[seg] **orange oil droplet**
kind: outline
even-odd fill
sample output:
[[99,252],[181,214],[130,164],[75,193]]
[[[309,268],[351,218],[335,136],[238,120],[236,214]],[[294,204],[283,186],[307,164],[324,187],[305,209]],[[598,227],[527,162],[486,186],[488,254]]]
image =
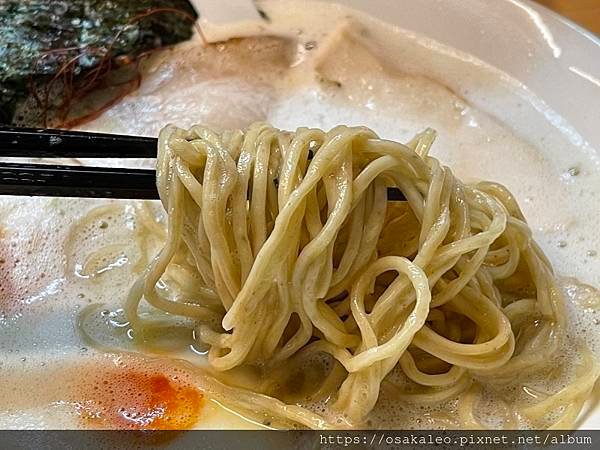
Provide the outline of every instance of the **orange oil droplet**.
[[189,429],[198,421],[203,404],[203,393],[194,387],[173,377],[158,373],[122,369],[120,370],[110,370],[96,374],[82,400],[77,402],[78,411],[85,425],[92,428],[111,429],[159,430],[178,430]]

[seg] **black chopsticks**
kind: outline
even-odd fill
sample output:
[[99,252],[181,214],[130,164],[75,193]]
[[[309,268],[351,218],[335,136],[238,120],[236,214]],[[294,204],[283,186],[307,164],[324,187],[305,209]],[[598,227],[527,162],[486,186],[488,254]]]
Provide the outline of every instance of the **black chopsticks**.
[[33,157],[66,158],[70,157],[85,158],[154,158],[156,154],[157,138],[113,134],[85,132],[65,130],[6,127],[0,127],[0,157]]
[[[155,183],[155,170],[140,169],[9,163],[1,162],[0,167],[0,194],[8,195],[71,197],[119,198],[128,199],[158,199],[158,194]],[[0,127],[0,157],[5,158],[19,157],[38,158],[151,158],[156,156],[157,138],[49,129]]]
[[155,182],[156,174],[154,170],[142,169],[116,168],[31,164],[9,163],[0,163],[0,194],[7,195],[34,196],[110,198],[131,199],[158,199],[158,194]]
[[[158,199],[154,170],[142,169],[76,166],[0,162],[0,195],[109,198],[130,199]],[[157,138],[64,130],[0,127],[0,158],[26,157],[33,158],[156,158]],[[388,201],[404,201],[405,197],[401,191],[395,188],[388,188]]]

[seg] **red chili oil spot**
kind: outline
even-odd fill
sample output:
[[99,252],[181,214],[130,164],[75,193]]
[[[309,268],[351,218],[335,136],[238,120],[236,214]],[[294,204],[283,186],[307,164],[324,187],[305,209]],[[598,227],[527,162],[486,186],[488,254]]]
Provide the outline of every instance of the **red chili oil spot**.
[[138,371],[124,368],[119,370],[112,369],[96,375],[87,388],[83,399],[77,402],[77,409],[86,427],[105,429],[162,430],[177,430],[190,429],[198,421],[204,401],[202,391],[174,377],[170,377],[159,373]]

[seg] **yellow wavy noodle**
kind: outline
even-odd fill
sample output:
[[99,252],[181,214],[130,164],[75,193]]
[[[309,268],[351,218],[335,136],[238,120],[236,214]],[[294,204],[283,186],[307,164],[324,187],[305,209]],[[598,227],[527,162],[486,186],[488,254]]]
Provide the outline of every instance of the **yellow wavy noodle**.
[[597,380],[600,375],[600,366],[594,358],[590,351],[585,347],[581,349],[582,361],[576,369],[576,373],[575,380],[562,389],[555,393],[534,404],[521,408],[521,413],[528,417],[531,421],[540,423],[549,414],[554,413],[558,410],[562,410],[558,418],[551,423],[548,427],[550,429],[571,429],[586,401],[590,398]]
[[[149,261],[140,261],[135,247],[131,245],[132,232],[129,227],[121,225],[134,220],[127,206],[116,202],[95,207],[72,226],[65,242],[65,252],[67,256],[68,272],[82,278],[95,279],[106,273],[127,265],[132,265],[140,269]],[[106,245],[101,245],[109,234],[114,244]]]
[[[217,132],[198,125],[186,130],[169,125],[160,133],[157,166],[157,185],[168,220],[166,234],[153,218],[146,229],[165,245],[131,289],[125,307],[136,342],[150,346],[163,327],[176,327],[169,317],[185,317],[190,322],[189,338],[208,351],[207,376],[231,408],[270,415],[286,426],[294,424],[315,428],[365,426],[382,390],[405,404],[438,404],[458,397],[457,418],[437,413],[427,419],[445,426],[483,427],[476,415],[481,383],[511,380],[542,367],[559,350],[564,328],[563,300],[548,261],[534,240],[517,203],[506,188],[491,182],[464,184],[428,152],[436,134],[428,129],[406,145],[381,139],[368,128],[339,126],[329,131],[301,127],[292,134],[259,122],[244,130]],[[575,384],[521,411],[533,422],[540,420],[548,408],[564,407],[564,414],[553,426],[572,426],[598,375],[596,363],[586,358],[587,370]],[[139,312],[142,301],[165,313],[163,321]],[[387,201],[387,188],[399,188],[407,199],[403,202]],[[517,427],[511,405],[506,405],[505,427]],[[322,407],[306,408],[312,401]]]

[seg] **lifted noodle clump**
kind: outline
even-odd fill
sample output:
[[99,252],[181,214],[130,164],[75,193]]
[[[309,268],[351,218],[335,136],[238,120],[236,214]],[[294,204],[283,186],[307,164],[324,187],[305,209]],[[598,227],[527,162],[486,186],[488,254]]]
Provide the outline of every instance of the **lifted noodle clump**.
[[[301,365],[330,361],[324,376],[313,385],[307,399],[331,398],[327,407],[350,426],[362,426],[374,407],[385,384],[402,399],[415,402],[440,402],[462,395],[461,414],[473,428],[474,379],[507,380],[545,364],[558,350],[564,327],[563,299],[556,285],[551,265],[531,236],[531,232],[513,196],[505,187],[489,182],[464,184],[428,153],[436,134],[428,129],[406,145],[381,139],[368,128],[339,126],[327,132],[318,129],[300,128],[292,134],[259,122],[242,131],[216,132],[198,125],[186,131],[169,125],[160,134],[157,169],[157,187],[169,220],[165,246],[131,290],[125,310],[137,337],[143,340],[156,325],[137,313],[142,299],[161,311],[191,319],[195,339],[207,348],[209,365],[218,378],[243,367],[259,368],[282,379]],[[313,428],[338,426],[325,416],[285,400],[276,387],[262,386],[243,390],[236,386],[232,398],[242,408],[261,407],[278,417]],[[387,376],[395,369],[420,390],[405,390],[396,377]],[[560,397],[571,398],[579,411],[589,390]],[[388,188],[398,188],[406,201],[388,200]],[[526,414],[534,420],[545,413],[529,406]]]

